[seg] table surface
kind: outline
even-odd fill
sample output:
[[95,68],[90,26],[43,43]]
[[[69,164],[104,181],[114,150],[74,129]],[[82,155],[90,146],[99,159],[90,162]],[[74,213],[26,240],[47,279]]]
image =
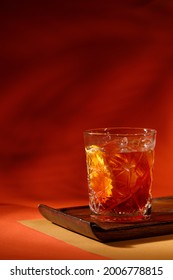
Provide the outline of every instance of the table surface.
[[[0,225],[1,229],[0,238],[0,259],[14,259],[18,260],[23,259],[46,259],[44,260],[53,259],[82,259],[84,260],[105,259],[173,259],[173,234],[149,238],[129,240],[118,242],[114,242],[103,244],[67,230],[52,224],[43,218],[38,211],[37,204],[33,203],[21,202],[17,204],[8,203],[0,204],[1,212],[1,216]],[[68,207],[73,205],[64,205]]]

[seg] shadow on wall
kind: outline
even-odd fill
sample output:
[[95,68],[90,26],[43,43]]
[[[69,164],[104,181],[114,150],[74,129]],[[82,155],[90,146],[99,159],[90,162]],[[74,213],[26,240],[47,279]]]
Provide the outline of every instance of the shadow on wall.
[[[44,2],[39,8],[31,1],[29,5],[23,3],[20,7],[13,4],[9,7],[4,3],[2,8],[3,14],[1,18],[3,28],[1,50],[0,54],[2,63],[0,107],[0,127],[1,131],[0,144],[0,175],[2,199],[11,196],[32,199],[46,198],[51,199],[69,200],[77,198],[87,198],[85,160],[82,130],[95,127],[122,126],[143,126],[152,127],[158,129],[157,152],[155,171],[155,195],[163,195],[171,192],[172,140],[171,126],[173,118],[172,113],[172,65],[173,55],[172,51],[173,41],[172,37],[173,11],[170,1],[152,1],[133,1],[121,4],[113,1],[108,4],[93,1],[85,3],[78,1],[49,4],[49,8]],[[169,146],[169,153],[164,149]]]

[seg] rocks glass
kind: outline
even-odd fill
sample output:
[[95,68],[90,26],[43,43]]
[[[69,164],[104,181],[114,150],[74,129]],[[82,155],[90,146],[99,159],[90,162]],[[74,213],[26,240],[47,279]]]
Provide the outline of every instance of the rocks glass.
[[92,217],[102,221],[135,222],[145,220],[150,218],[151,212],[152,188],[153,174],[154,152],[156,140],[156,129],[123,127],[112,127],[110,128],[105,128],[93,129],[85,131],[84,135],[88,181],[89,197],[89,206],[93,214]]

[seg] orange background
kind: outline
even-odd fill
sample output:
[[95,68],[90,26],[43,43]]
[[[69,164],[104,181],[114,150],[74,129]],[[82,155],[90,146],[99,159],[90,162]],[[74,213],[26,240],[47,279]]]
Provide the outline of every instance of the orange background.
[[172,195],[173,137],[172,123],[173,119],[173,8],[172,1],[77,1],[28,1],[18,4],[13,1],[5,1],[1,6],[0,24],[1,28],[0,58],[1,62],[0,85],[0,195],[1,205],[6,203],[27,204],[36,207],[38,203],[48,202],[58,206],[80,204],[87,200],[87,189],[83,134],[84,130],[90,128],[116,126],[135,126],[155,128],[158,132],[154,173],[153,196],[160,196]]

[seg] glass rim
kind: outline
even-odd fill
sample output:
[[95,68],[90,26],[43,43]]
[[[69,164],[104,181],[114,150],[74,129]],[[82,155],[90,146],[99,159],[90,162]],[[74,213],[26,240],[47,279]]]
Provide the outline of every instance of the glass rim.
[[111,135],[123,137],[126,136],[131,136],[156,135],[157,131],[157,130],[152,128],[138,127],[106,127],[104,128],[100,128],[88,129],[84,131],[84,135],[97,136]]

